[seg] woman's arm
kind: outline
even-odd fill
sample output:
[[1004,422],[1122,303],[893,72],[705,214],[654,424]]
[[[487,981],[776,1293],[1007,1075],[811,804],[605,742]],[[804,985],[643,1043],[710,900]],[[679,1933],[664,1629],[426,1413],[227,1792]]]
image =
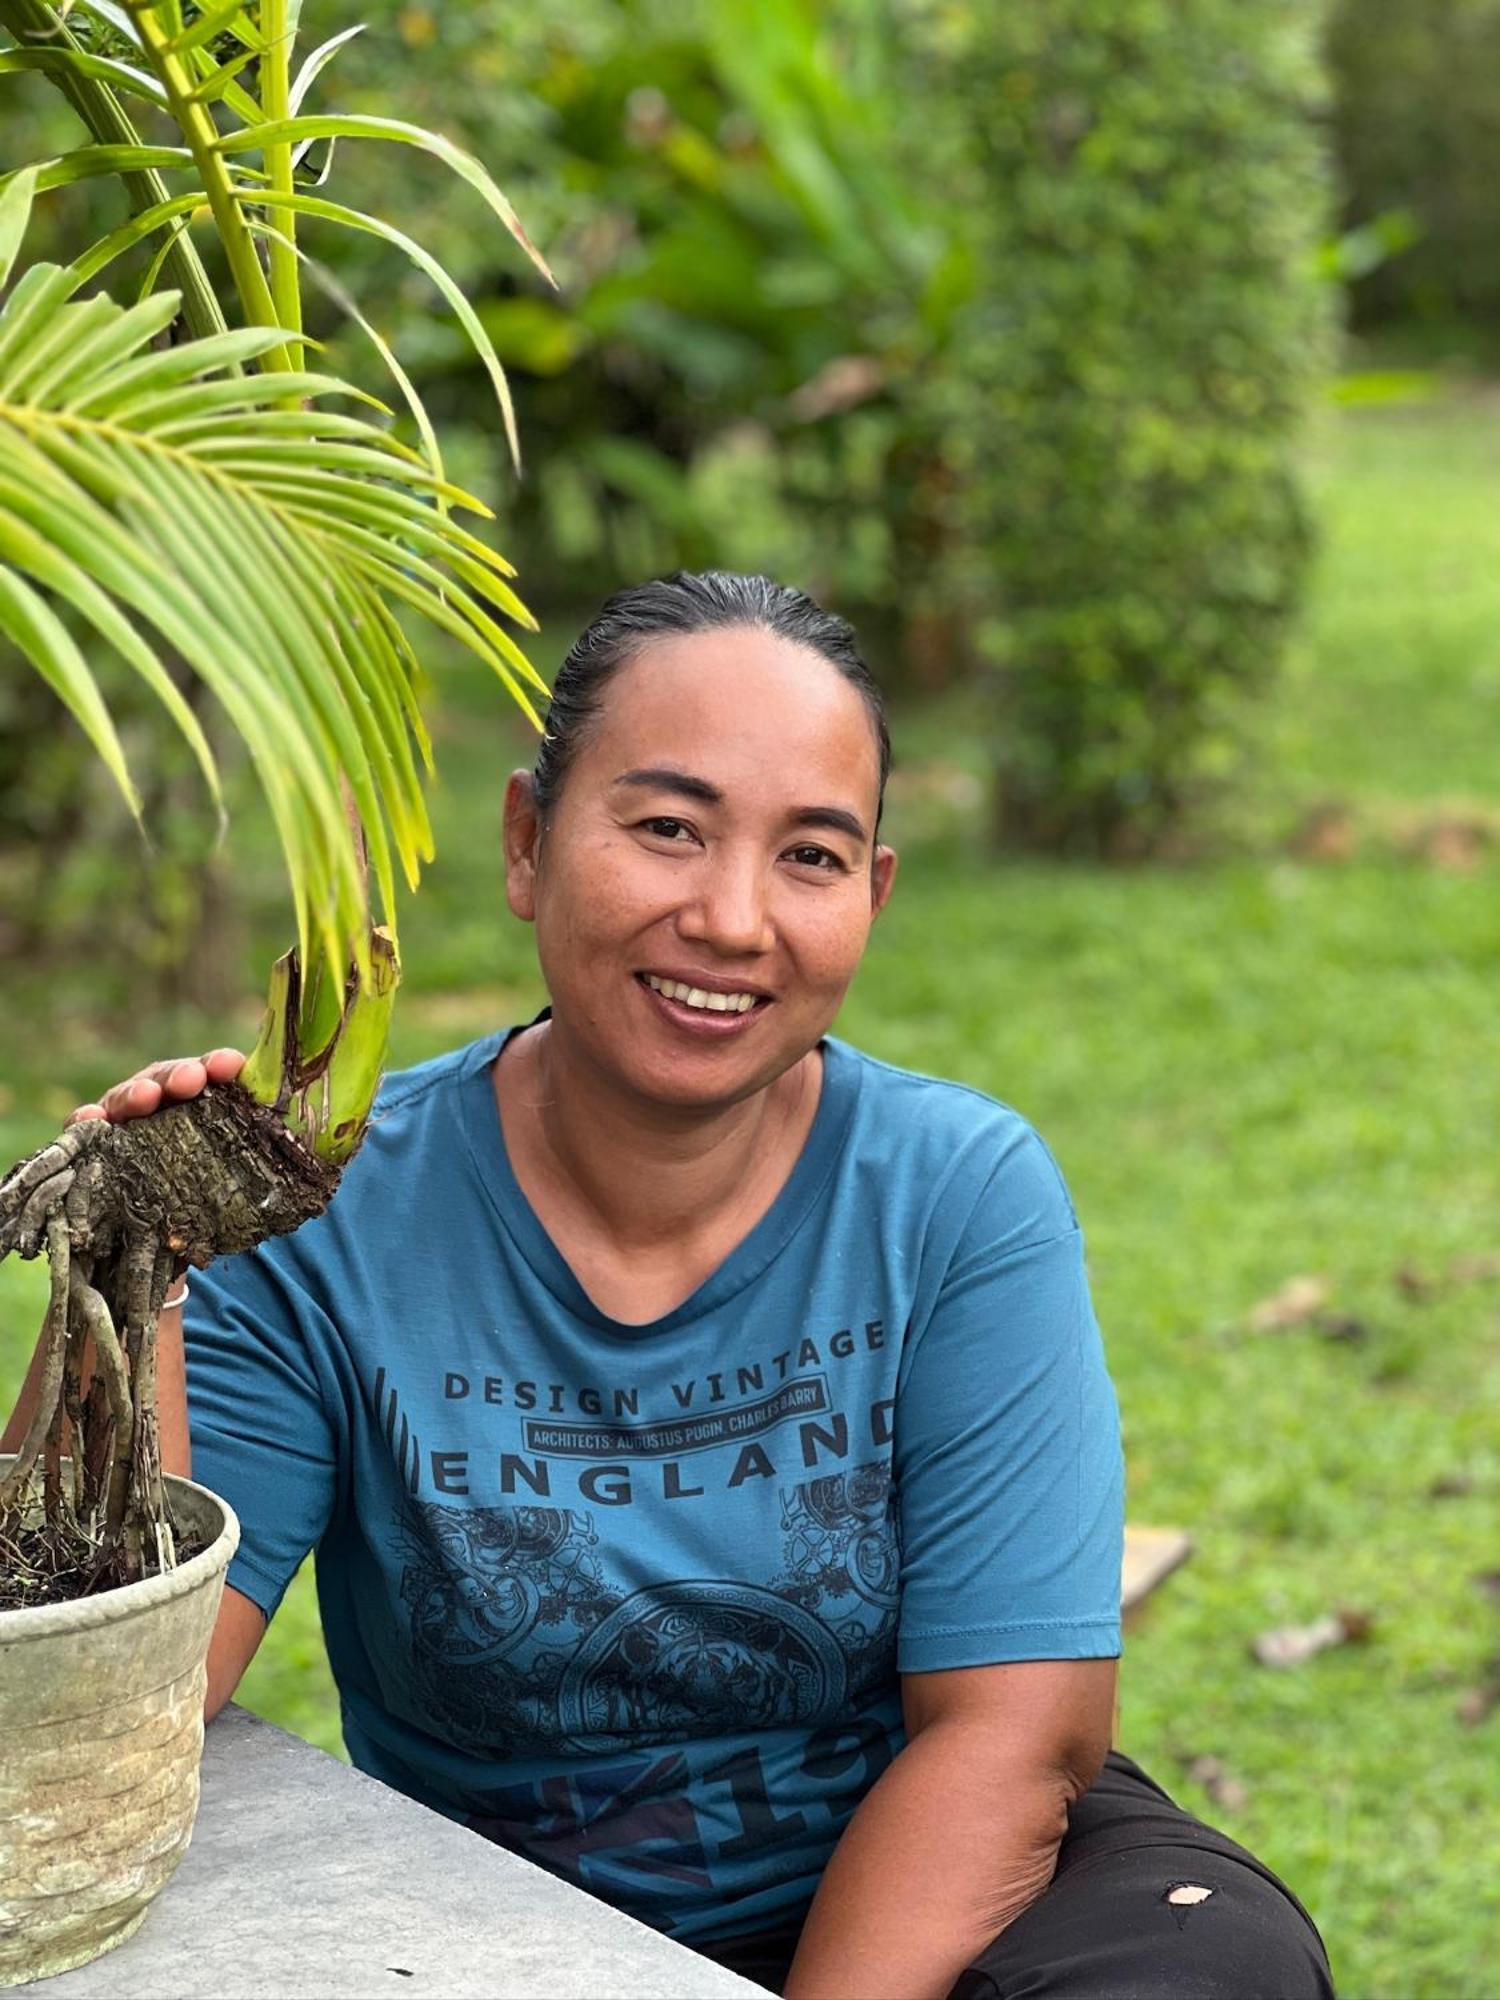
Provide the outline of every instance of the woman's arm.
[[944,2000],[959,1974],[1051,1881],[1069,1807],[1099,1774],[1110,1740],[1117,1661],[1097,1659],[1013,1663],[902,1676],[908,1743],[862,1802],[838,1844],[814,1899],[785,1990],[788,2000]]

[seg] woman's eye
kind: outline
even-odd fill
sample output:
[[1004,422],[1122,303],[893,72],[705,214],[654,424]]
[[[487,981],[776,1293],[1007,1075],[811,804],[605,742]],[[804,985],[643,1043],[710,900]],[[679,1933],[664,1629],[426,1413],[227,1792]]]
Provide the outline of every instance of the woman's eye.
[[640,822],[643,829],[665,839],[675,841],[683,837],[691,838],[690,829],[680,820],[664,816],[655,816]]
[[789,851],[789,858],[801,865],[809,866],[827,871],[842,871],[845,865],[839,857],[830,851],[815,845],[801,845]]

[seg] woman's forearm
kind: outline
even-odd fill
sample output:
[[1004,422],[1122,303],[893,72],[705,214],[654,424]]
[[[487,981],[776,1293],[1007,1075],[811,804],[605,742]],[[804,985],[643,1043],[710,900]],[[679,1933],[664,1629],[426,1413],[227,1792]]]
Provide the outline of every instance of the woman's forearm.
[[785,1990],[787,2000],[943,2000],[966,1965],[1049,1884],[1074,1791],[1063,1774],[999,1761],[984,1734],[965,1721],[937,1722],[911,1739],[858,1808],[837,1846],[812,1905]]

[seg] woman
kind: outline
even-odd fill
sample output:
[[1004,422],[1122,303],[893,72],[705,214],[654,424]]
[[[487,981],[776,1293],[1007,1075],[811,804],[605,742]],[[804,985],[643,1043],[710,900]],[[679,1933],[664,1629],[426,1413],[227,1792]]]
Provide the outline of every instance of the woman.
[[[505,805],[506,898],[535,934],[551,1006],[540,1018],[387,1081],[366,1143],[324,1219],[194,1279],[185,1322],[193,1472],[234,1504],[245,1529],[210,1658],[210,1712],[231,1695],[300,1560],[316,1545],[320,1602],[351,1755],[358,1766],[798,2000],[1002,1994],[1328,1994],[1318,1937],[1290,1895],[1238,1847],[1184,1816],[1109,1743],[1118,1637],[1121,1494],[1117,1424],[1068,1194],[1044,1145],[1017,1114],[967,1089],[890,1069],[827,1036],[897,872],[877,829],[890,750],[879,697],[847,625],[765,578],[676,576],[612,598],[560,670],[536,772],[512,775]],[[237,1054],[152,1068],[77,1114],[128,1118],[236,1072]],[[190,1463],[180,1400],[172,1456]]]

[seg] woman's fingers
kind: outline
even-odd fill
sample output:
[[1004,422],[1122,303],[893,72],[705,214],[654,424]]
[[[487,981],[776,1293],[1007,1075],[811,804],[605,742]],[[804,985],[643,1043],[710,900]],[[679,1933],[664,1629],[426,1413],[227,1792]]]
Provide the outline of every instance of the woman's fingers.
[[143,1071],[108,1090],[101,1100],[105,1115],[113,1122],[125,1122],[134,1117],[146,1115],[158,1108],[163,1098],[163,1089],[154,1072],[170,1065],[156,1065],[149,1071]]
[[68,1125],[98,1118],[119,1122],[149,1115],[168,1103],[184,1101],[200,1095],[210,1081],[221,1084],[235,1079],[247,1060],[241,1051],[223,1046],[201,1057],[168,1059],[148,1066],[105,1092],[101,1100],[78,1107],[67,1120]]

